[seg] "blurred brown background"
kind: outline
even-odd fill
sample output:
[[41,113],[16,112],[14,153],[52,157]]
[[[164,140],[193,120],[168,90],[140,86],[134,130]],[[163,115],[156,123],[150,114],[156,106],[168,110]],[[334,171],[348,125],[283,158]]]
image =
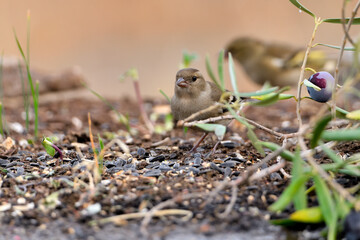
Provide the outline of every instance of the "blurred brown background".
[[[48,71],[57,71],[73,66],[80,66],[90,86],[106,97],[133,96],[133,89],[130,79],[121,84],[117,77],[131,67],[136,67],[139,71],[141,88],[143,95],[161,97],[158,90],[160,88],[169,95],[173,95],[173,86],[175,75],[181,61],[183,50],[198,53],[198,58],[192,66],[205,72],[205,57],[208,53],[215,65],[218,52],[232,39],[239,36],[251,36],[270,41],[278,41],[301,47],[305,47],[310,38],[313,29],[314,21],[309,15],[300,12],[288,0],[158,0],[154,1],[144,0],[109,0],[105,1],[85,0],[68,1],[60,0],[0,0],[0,51],[3,51],[5,56],[20,56],[14,38],[12,27],[16,29],[19,38],[25,47],[26,37],[26,10],[31,9],[31,41],[30,45],[31,65]],[[302,3],[322,18],[340,17],[342,1],[334,0],[303,0]],[[320,27],[315,41],[339,46],[343,35],[340,25],[323,23]],[[239,65],[236,65],[239,84],[244,91],[253,90],[258,88],[247,80]],[[356,36],[359,27],[353,26],[351,33]],[[351,1],[347,12],[350,13],[355,3]]]

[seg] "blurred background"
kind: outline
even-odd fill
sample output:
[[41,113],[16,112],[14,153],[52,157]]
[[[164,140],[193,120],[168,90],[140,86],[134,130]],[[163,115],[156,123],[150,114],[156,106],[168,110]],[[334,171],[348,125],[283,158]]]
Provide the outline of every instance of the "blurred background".
[[[272,42],[280,42],[298,47],[306,47],[312,33],[314,24],[313,18],[297,9],[288,0],[170,0],[158,0],[154,1],[142,0],[109,0],[105,1],[85,0],[68,1],[58,0],[0,0],[0,51],[4,51],[4,56],[20,56],[14,39],[13,28],[15,28],[20,41],[25,47],[26,43],[27,10],[31,10],[31,31],[30,48],[31,66],[50,72],[57,72],[73,66],[79,66],[89,86],[108,98],[118,98],[124,96],[134,97],[132,84],[130,79],[120,83],[119,76],[133,66],[138,69],[142,94],[146,97],[162,97],[159,91],[160,87],[167,95],[172,96],[175,74],[179,68],[184,50],[199,56],[192,66],[205,73],[205,57],[208,53],[215,67],[218,52],[236,37],[249,36]],[[331,0],[303,0],[300,2],[322,18],[339,18],[343,1]],[[340,46],[343,35],[341,25],[323,23],[319,28],[315,41]],[[248,80],[239,65],[235,64],[240,88],[247,92],[260,88]],[[356,36],[359,31],[358,26],[352,26],[351,36]],[[356,4],[353,0],[347,10],[348,15]],[[330,54],[337,55],[337,50]]]

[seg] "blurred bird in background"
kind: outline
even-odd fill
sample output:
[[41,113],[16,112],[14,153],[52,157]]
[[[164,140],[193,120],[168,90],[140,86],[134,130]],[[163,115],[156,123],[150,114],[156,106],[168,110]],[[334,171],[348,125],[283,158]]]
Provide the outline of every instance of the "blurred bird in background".
[[[260,40],[248,37],[242,37],[230,42],[226,48],[226,53],[230,52],[235,60],[241,64],[246,73],[251,79],[255,83],[262,85],[267,82],[273,86],[277,86],[281,87],[286,86],[296,86],[298,82],[302,63],[305,53],[304,49],[295,48],[284,44],[272,43],[266,43]],[[312,50],[309,55],[306,67],[310,67],[316,71],[333,71],[335,67],[335,60],[329,60],[324,52],[320,50]],[[305,77],[309,77],[312,73],[307,71]]]

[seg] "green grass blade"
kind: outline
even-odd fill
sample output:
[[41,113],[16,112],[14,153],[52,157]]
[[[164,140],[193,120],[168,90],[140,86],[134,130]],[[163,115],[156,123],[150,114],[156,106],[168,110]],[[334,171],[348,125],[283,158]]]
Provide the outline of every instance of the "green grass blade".
[[300,10],[305,12],[315,18],[316,17],[310,10],[306,8],[300,3],[296,0],[290,0],[290,2],[294,5]]
[[239,93],[237,83],[234,67],[234,64],[233,59],[231,54],[230,52],[228,56],[229,66],[230,79],[231,81],[232,87],[234,91],[235,96],[239,96]]
[[221,86],[217,80],[215,76],[210,63],[209,57],[207,54],[206,59],[206,66],[207,72],[212,81],[223,91],[226,89],[222,89]]
[[[325,46],[331,48],[340,50],[341,48],[340,46],[336,46],[327,44],[326,44],[319,43],[315,45]],[[347,51],[356,51],[356,48],[350,47],[345,47],[344,50]]]
[[[288,161],[293,161],[295,157],[295,155],[289,151],[287,150],[285,150],[280,153],[280,155],[281,157]],[[280,146],[274,143],[270,142],[261,142],[261,143],[265,148],[269,148],[270,150],[275,151],[280,148],[281,148]]]
[[19,49],[21,55],[25,62],[26,64],[27,62],[27,60],[25,56],[22,48],[17,36],[15,29],[13,29],[14,34],[18,49]]
[[325,182],[320,176],[321,175],[316,175],[312,178],[314,179],[315,188],[319,203],[320,208],[325,221],[329,229],[328,235],[328,239],[336,239],[336,229],[337,215],[335,203],[332,198],[330,191]]
[[295,198],[296,194],[303,185],[308,181],[309,177],[309,175],[303,175],[298,178],[290,183],[290,184],[284,191],[276,202],[269,207],[269,210],[274,211],[281,211],[285,209],[291,202]]
[[39,99],[39,82],[37,79],[36,84],[35,92],[34,107],[34,131],[35,139],[37,139],[38,135],[38,127],[39,119],[38,115]]
[[310,144],[311,148],[315,148],[318,144],[319,139],[320,141],[321,136],[327,125],[331,120],[332,116],[330,115],[328,115],[324,117],[319,121],[318,121],[315,127],[314,126],[313,135]]
[[[300,150],[301,149],[297,148],[295,154],[295,156],[293,160],[293,165],[291,170],[292,176],[291,181],[295,181],[299,178],[304,174],[304,167],[303,165],[304,163],[300,155]],[[307,199],[305,182],[304,184],[300,186],[298,191],[296,192],[294,200],[294,205],[296,210],[299,210],[307,208]]]
[[240,93],[236,96],[241,97],[254,97],[259,96],[266,95],[270,93],[272,93],[279,89],[279,87],[272,87],[272,88],[261,90],[254,92]]
[[118,117],[120,122],[125,125],[126,128],[129,133],[131,133],[131,128],[130,126],[128,117],[127,117],[116,110],[111,103],[106,100],[103,96],[93,90],[84,83],[81,84],[86,88],[93,94],[97,97],[105,104],[115,112]]
[[[343,20],[344,19],[339,18],[330,18],[328,19],[324,19],[323,22],[332,23],[341,24]],[[352,22],[353,25],[357,25],[360,24],[360,18],[354,18]],[[351,18],[345,18],[344,21],[345,19],[345,23],[348,23],[350,19]]]
[[224,74],[223,65],[224,67],[224,50],[221,50],[219,54],[218,61],[218,72],[220,84],[222,90],[224,91],[225,87]]
[[159,92],[165,97],[169,104],[171,103],[171,100],[167,94],[160,89],[159,88]]
[[26,89],[25,81],[23,75],[22,69],[20,61],[18,63],[19,73],[21,81],[22,93],[23,97],[23,101],[25,113],[25,124],[27,132],[29,132],[29,94],[28,89]]
[[360,140],[360,128],[356,128],[358,129],[346,129],[332,130],[328,130],[324,131],[321,137],[323,140],[330,141],[347,141]]

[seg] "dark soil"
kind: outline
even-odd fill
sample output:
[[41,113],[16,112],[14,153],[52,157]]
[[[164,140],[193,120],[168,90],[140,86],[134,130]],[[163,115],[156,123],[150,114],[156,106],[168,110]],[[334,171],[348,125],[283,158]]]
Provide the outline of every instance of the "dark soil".
[[[246,136],[245,127],[234,122],[214,155],[205,158],[216,142],[215,136],[206,138],[195,154],[187,154],[194,142],[201,134],[191,130],[185,135],[181,129],[176,129],[166,133],[149,135],[139,118],[138,108],[135,102],[127,99],[112,102],[115,108],[123,114],[129,114],[131,126],[138,131],[136,135],[130,136],[123,125],[117,121],[112,110],[100,101],[77,99],[42,103],[39,110],[40,120],[40,136],[57,136],[55,143],[63,151],[64,159],[53,158],[46,153],[39,140],[32,144],[25,144],[23,140],[33,139],[31,134],[18,133],[11,130],[9,136],[16,142],[12,145],[1,145],[0,152],[0,239],[140,239],[144,238],[140,233],[141,218],[118,221],[102,224],[99,220],[112,216],[147,211],[163,201],[190,193],[206,193],[213,190],[224,178],[235,179],[248,168],[262,159]],[[200,198],[180,200],[170,208],[190,210],[192,217],[185,222],[181,220],[181,216],[169,215],[153,218],[148,229],[154,239],[266,239],[276,239],[319,238],[318,232],[323,226],[301,226],[294,230],[290,231],[268,224],[270,218],[286,217],[292,207],[280,215],[267,211],[269,205],[275,202],[290,181],[280,173],[273,173],[259,181],[252,182],[239,189],[235,205],[229,215],[223,219],[218,216],[228,205],[231,198],[231,189],[222,190],[209,203]],[[297,131],[296,124],[295,103],[289,100],[264,108],[248,108],[245,113],[246,117],[282,133],[289,133]],[[94,156],[90,141],[88,121],[88,113],[91,114],[93,136],[96,148],[99,149],[98,133],[106,144],[114,137],[122,140],[130,148],[130,154],[124,154],[124,149],[115,143],[104,155],[104,172],[99,183],[95,182],[92,168]],[[16,122],[26,126],[21,116],[23,108],[21,104],[10,108],[5,106],[6,119],[9,125]],[[320,105],[304,102],[303,115],[305,122],[317,111]],[[351,153],[358,152],[360,145],[358,141],[338,146],[340,153]],[[145,106],[149,113],[158,113],[160,122],[164,119],[159,110],[160,102],[148,101]],[[282,143],[273,136],[257,129],[256,133],[259,139]],[[357,183],[358,179],[340,176],[338,181],[348,188]],[[277,161],[273,160],[260,168],[265,168]],[[318,161],[328,161],[324,156],[319,156]],[[285,170],[289,174],[291,167],[289,163]]]

